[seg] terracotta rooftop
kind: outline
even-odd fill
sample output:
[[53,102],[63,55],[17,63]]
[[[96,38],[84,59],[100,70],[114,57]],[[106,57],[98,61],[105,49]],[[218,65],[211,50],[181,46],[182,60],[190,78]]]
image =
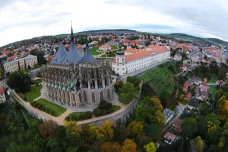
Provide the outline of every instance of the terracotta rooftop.
[[3,89],[1,86],[0,91],[1,94],[4,93],[4,87]]
[[168,140],[174,141],[176,139],[176,135],[170,132],[168,132],[165,134],[165,138],[170,139]]
[[[168,51],[169,50],[165,47],[159,46],[153,46],[155,45],[148,47],[150,48],[140,49],[135,49],[131,48],[126,50],[125,52],[128,52],[132,54],[125,55],[125,59],[127,63],[128,62],[143,58],[147,56],[150,56],[155,53],[155,54],[159,53],[163,53]],[[114,62],[116,62],[115,58],[113,61]]]
[[98,48],[109,49],[112,47],[110,45],[106,44],[101,46]]

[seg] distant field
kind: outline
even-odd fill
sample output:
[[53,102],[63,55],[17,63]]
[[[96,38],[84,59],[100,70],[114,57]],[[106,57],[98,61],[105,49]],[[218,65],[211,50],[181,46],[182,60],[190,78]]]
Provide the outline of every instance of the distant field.
[[93,47],[95,48],[91,48],[90,51],[92,55],[98,55],[102,53],[100,52],[95,51],[99,49],[99,47]]
[[174,89],[174,87],[175,83],[173,78],[173,74],[168,68],[164,67],[157,67],[156,69],[149,71],[145,73],[141,76],[140,77],[141,81],[142,79],[144,83],[148,83],[153,89],[159,97],[163,91],[167,91],[170,94]]
[[118,46],[117,45],[113,45],[112,47],[111,45],[112,50],[118,49]]
[[42,87],[43,86],[39,85],[37,86],[32,86],[30,91],[25,93],[24,94],[24,100],[27,101],[32,101],[38,97],[40,96],[40,91]]

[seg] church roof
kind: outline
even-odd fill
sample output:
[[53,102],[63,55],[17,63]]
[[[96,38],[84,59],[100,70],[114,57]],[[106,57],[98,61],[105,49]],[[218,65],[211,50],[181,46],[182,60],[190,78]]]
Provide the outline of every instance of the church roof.
[[64,64],[64,62],[63,62],[65,57],[67,56],[67,52],[64,47],[63,44],[60,44],[60,46],[55,56],[52,60],[51,63],[58,64]]
[[81,62],[84,63],[95,63],[96,61],[96,59],[91,55],[88,44],[86,44],[86,51],[83,57],[82,58]]
[[67,54],[66,58],[64,60],[65,64],[77,64],[81,61],[82,57],[82,56],[76,48],[75,44],[73,43],[75,42],[71,42],[70,46],[69,51]]

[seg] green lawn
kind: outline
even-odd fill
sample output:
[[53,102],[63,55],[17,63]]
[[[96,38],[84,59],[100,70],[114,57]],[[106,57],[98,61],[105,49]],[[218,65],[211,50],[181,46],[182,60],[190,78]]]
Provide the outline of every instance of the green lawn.
[[37,86],[32,86],[30,91],[25,93],[24,94],[24,100],[27,101],[32,101],[38,97],[40,96],[40,91],[42,87],[43,86],[39,85]]
[[37,102],[37,103],[42,105],[46,108],[45,109],[44,111],[56,117],[60,116],[60,115],[66,111],[66,108],[64,108],[58,105],[48,101],[42,98],[41,98],[35,102]]
[[111,45],[112,50],[118,49],[118,46],[117,45],[113,45],[112,47]]
[[97,55],[101,54],[101,52],[97,52],[97,50],[100,48],[98,47],[93,47],[95,48],[91,48],[90,51],[92,55]]
[[118,111],[120,108],[121,110],[121,107],[116,105],[112,105],[113,112]]
[[215,86],[211,86],[209,87],[211,92],[214,96],[215,98],[216,94],[216,87]]

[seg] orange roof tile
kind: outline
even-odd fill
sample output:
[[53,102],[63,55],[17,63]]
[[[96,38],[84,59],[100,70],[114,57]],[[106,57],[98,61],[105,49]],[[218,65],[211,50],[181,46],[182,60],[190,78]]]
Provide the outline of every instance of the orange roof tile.
[[106,44],[101,46],[98,48],[109,49],[112,47],[110,45]]
[[[128,52],[132,54],[125,55],[125,58],[126,62],[127,62],[143,58],[147,56],[149,56],[153,54],[154,53],[163,53],[168,51],[169,50],[165,47],[159,46],[150,46],[149,50],[148,48],[142,49],[136,49],[130,48],[125,51],[126,52]],[[113,62],[116,62],[114,58]]]
[[4,88],[1,87],[0,89],[0,93],[4,93]]
[[55,56],[52,55],[48,56],[48,60],[52,60],[54,57]]

